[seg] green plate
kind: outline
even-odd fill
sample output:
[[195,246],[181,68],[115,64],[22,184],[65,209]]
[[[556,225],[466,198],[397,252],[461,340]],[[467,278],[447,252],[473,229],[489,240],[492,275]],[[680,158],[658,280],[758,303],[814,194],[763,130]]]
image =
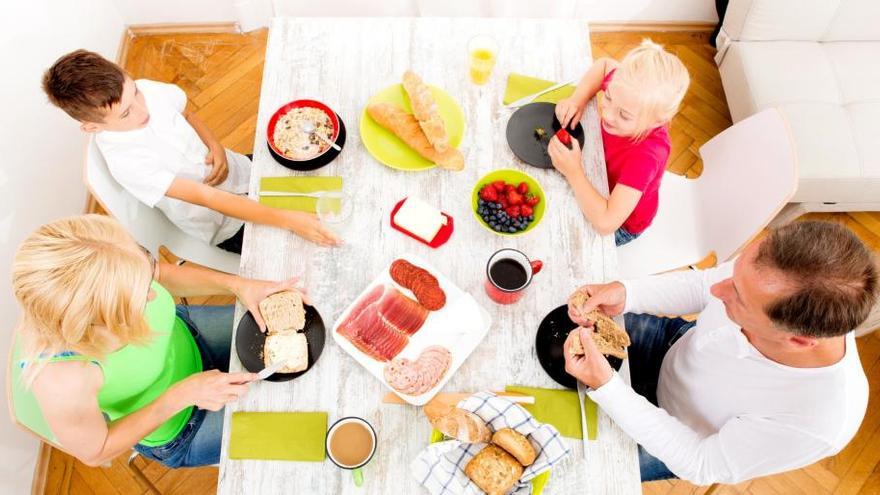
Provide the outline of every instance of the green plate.
[[[365,148],[377,161],[392,168],[404,171],[421,171],[437,167],[434,163],[422,157],[391,132],[378,124],[368,115],[365,104],[360,121],[360,135]],[[465,120],[463,112],[457,103],[448,93],[434,86],[429,86],[438,105],[439,113],[446,126],[449,137],[450,145],[457,148],[463,138],[465,127]],[[384,89],[369,99],[367,104],[384,102],[398,105],[408,112],[412,113],[410,103],[402,84],[395,84]]]
[[[547,198],[539,183],[529,175],[518,170],[512,169],[499,169],[488,174],[479,179],[472,192],[472,211],[478,223],[489,231],[499,235],[508,236],[516,236],[524,234],[533,230],[540,222],[543,217],[546,208]],[[477,213],[479,196],[479,191],[484,185],[498,180],[502,180],[509,184],[518,185],[520,182],[524,182],[528,185],[530,193],[542,199],[533,209],[534,219],[525,230],[514,233],[499,232],[492,229]]]

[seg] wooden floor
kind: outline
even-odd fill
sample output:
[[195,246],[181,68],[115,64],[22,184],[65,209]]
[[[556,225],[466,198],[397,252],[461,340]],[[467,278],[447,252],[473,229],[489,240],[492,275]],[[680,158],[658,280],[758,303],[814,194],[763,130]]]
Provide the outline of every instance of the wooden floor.
[[[154,79],[178,84],[188,94],[191,108],[205,120],[224,145],[241,153],[252,152],[266,39],[266,31],[250,34],[181,34],[137,37],[130,41],[124,65],[133,77]],[[717,70],[712,59],[714,52],[706,34],[680,33],[593,33],[593,57],[608,56],[620,59],[646,36],[661,43],[683,60],[691,75],[690,90],[671,126],[673,147],[669,170],[695,178],[702,169],[697,148],[730,124],[730,118]],[[784,495],[793,494],[880,494],[880,331],[857,340],[861,358],[870,381],[871,399],[867,415],[856,438],[838,455],[798,471],[758,479],[738,485],[720,487],[716,494]],[[52,450],[45,493],[56,494],[112,494],[149,493],[138,482],[121,457],[108,468],[90,468],[61,452]],[[159,464],[138,459],[137,463],[163,494],[203,494],[216,492],[217,467],[169,470]],[[807,216],[844,223],[880,254],[880,214],[872,213],[811,215]],[[664,481],[643,484],[644,493],[654,495],[702,494],[707,490],[682,481]],[[228,304],[228,298],[212,298],[191,303]]]

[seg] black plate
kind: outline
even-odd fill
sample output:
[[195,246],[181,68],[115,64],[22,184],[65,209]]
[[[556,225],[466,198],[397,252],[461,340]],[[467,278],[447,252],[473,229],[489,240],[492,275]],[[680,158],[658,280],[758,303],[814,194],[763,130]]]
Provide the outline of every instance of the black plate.
[[[569,332],[579,326],[568,317],[568,308],[567,304],[558,307],[545,316],[538,328],[535,343],[538,359],[543,369],[554,381],[567,388],[576,388],[576,379],[566,372],[563,347]],[[623,363],[621,359],[611,356],[605,356],[609,363],[615,370],[619,370]]]
[[[237,354],[244,368],[250,372],[257,373],[265,368],[263,353],[266,335],[261,332],[251,313],[247,312],[240,320],[236,334],[236,348]],[[267,378],[268,381],[278,382],[291,380],[309,371],[314,365],[322,353],[325,343],[325,328],[324,323],[320,315],[314,307],[304,304],[306,322],[303,331],[308,341],[308,369],[294,373],[276,373]]]
[[[311,160],[299,161],[291,160],[277,153],[269,146],[267,140],[267,147],[272,157],[281,165],[292,170],[301,171],[312,171],[327,165],[335,159],[341,152],[334,149],[332,147],[323,154]],[[344,149],[347,134],[345,125],[338,113],[337,115],[340,125],[340,129],[336,144]]]
[[[548,143],[553,136],[561,127],[555,116],[555,104],[546,102],[536,102],[520,107],[509,119],[506,130],[507,141],[515,156],[524,162],[538,168],[549,169],[553,168],[547,149]],[[584,129],[578,123],[574,130],[566,129],[569,133],[579,141],[582,150],[585,140]],[[547,131],[547,135],[539,140],[535,134],[535,129],[540,127]]]

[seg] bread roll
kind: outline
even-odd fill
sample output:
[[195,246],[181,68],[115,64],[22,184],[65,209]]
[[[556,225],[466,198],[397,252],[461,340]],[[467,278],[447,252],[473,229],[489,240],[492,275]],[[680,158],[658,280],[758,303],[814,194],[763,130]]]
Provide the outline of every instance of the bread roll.
[[263,300],[259,304],[259,309],[266,323],[269,335],[290,333],[294,333],[302,329],[305,325],[305,312],[301,294],[297,291],[284,291],[272,295]]
[[450,147],[441,153],[436,150],[425,135],[420,126],[418,121],[413,115],[406,112],[401,108],[389,103],[375,103],[367,106],[367,113],[379,124],[400,138],[404,143],[426,159],[445,169],[457,171],[464,169],[464,157],[457,149]]
[[522,475],[524,468],[514,457],[501,448],[490,444],[473,457],[465,467],[465,474],[481,489],[489,495],[505,495]]
[[452,408],[448,414],[435,418],[432,422],[432,426],[437,430],[449,437],[458,439],[459,441],[467,443],[488,443],[492,434],[485,423],[480,417],[473,413],[459,408]]
[[[594,329],[592,336],[594,342],[601,353],[623,359],[627,359],[627,353],[626,349],[631,343],[629,336],[614,320],[595,310],[585,315],[585,318],[594,322]],[[575,355],[583,355],[584,351],[579,337],[572,340],[570,352]]]
[[438,111],[438,107],[429,87],[425,84],[420,77],[411,70],[407,70],[403,77],[403,86],[409,97],[415,118],[419,121],[420,126],[428,140],[438,152],[445,152],[449,146],[449,140],[445,125]]
[[518,462],[524,466],[529,466],[534,462],[537,454],[534,448],[526,437],[517,431],[510,428],[504,428],[495,432],[492,436],[492,443],[497,445],[505,450],[517,459]]

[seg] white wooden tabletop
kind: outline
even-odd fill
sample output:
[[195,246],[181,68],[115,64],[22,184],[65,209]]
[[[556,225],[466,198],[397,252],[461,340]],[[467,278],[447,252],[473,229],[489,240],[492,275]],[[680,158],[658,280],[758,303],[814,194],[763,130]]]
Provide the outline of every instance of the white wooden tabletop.
[[[296,175],[274,162],[266,147],[265,129],[271,114],[284,103],[299,98],[315,98],[333,107],[347,125],[348,135],[343,153],[327,167],[305,175],[342,175],[346,192],[355,196],[355,221],[348,244],[340,248],[321,248],[277,228],[247,224],[240,275],[275,280],[299,275],[330,332],[333,322],[385,265],[402,253],[413,253],[429,261],[486,308],[494,319],[489,334],[446,385],[445,391],[499,390],[513,384],[560,389],[541,369],[534,348],[535,333],[543,316],[564,302],[576,286],[616,279],[617,269],[613,236],[599,237],[584,220],[563,177],[554,171],[532,168],[515,160],[505,140],[505,128],[511,112],[501,104],[507,76],[510,71],[556,81],[581,75],[592,62],[587,21],[538,19],[402,18],[276,18],[270,27],[255,143],[250,195],[257,195],[260,177]],[[418,407],[381,404],[386,387],[343,352],[328,334],[325,349],[313,369],[290,383],[257,382],[244,399],[227,407],[218,492],[222,494],[302,493],[307,494],[417,494],[425,492],[409,474],[409,464],[428,443],[431,428]],[[408,67],[414,69],[426,82],[443,88],[458,101],[466,117],[466,132],[460,147],[466,158],[466,170],[456,173],[437,169],[415,173],[400,172],[379,164],[366,151],[357,132],[364,103],[373,93],[398,82]],[[330,422],[348,415],[361,416],[373,424],[378,434],[378,453],[364,469],[365,485],[356,489],[349,474],[327,461],[319,463],[227,459],[230,415],[236,411],[327,411]],[[545,493],[631,494],[640,492],[636,445],[601,412],[598,441],[591,442],[586,458],[579,440],[567,439],[573,452],[568,462],[554,469]],[[543,186],[548,202],[545,217],[534,230],[521,237],[501,237],[479,226],[470,208],[470,191],[481,176],[497,168],[515,168],[529,173]],[[545,263],[523,299],[512,306],[499,306],[490,301],[483,290],[485,264],[492,253],[503,247],[513,247]],[[407,195],[416,195],[453,216],[456,230],[448,243],[435,251],[390,228],[389,213],[395,203]],[[473,86],[468,77],[467,43],[473,35],[490,33],[501,46],[495,73],[487,86]],[[587,137],[583,163],[589,179],[602,191],[608,192],[597,109],[591,101],[583,120]],[[242,369],[234,351],[229,368]],[[243,312],[239,304],[235,324]]]

